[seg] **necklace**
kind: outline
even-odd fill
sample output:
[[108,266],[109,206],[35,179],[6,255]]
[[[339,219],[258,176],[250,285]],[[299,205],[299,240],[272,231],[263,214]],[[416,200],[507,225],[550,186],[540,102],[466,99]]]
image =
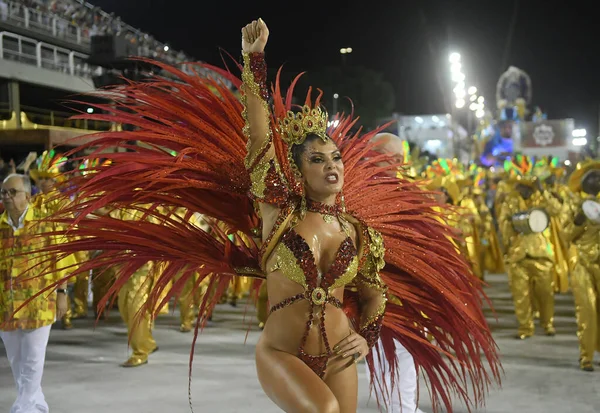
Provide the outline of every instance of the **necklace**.
[[337,219],[342,212],[340,205],[330,205],[322,203],[307,199],[307,211],[318,213],[322,215],[325,222],[329,223],[333,222],[336,217]]
[[307,211],[318,213],[322,216],[324,222],[328,224],[334,223],[337,220],[339,223],[343,232],[349,235],[349,230],[347,221],[340,216],[344,212],[342,207],[338,204],[334,205],[330,205],[322,203],[307,199]]

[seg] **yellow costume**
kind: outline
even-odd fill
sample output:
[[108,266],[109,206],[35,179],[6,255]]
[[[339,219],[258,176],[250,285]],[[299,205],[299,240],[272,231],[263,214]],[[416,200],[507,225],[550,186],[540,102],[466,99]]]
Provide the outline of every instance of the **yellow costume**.
[[[197,319],[197,311],[204,296],[207,294],[210,282],[210,277],[204,278],[198,286],[197,284],[197,276],[188,278],[179,296],[178,303],[180,311],[180,332],[188,332],[193,329]],[[195,213],[189,216],[188,222],[193,225],[206,231],[210,230],[208,224],[201,214]],[[178,208],[172,212],[180,219],[184,220],[188,211],[182,208]]]
[[483,265],[483,270],[491,273],[498,274],[504,273],[505,271],[503,256],[499,238],[494,222],[494,219],[491,212],[485,203],[480,203],[478,208],[479,208],[482,224]]
[[[515,214],[535,208],[544,209],[549,216],[555,215],[561,210],[557,200],[547,193],[534,192],[530,199],[524,199],[515,188],[505,197],[499,213],[499,220],[507,262],[510,288],[513,296],[516,317],[519,324],[518,337],[522,339],[532,336],[534,332],[533,313],[533,300],[539,305],[541,323],[548,335],[554,335],[554,291],[552,270],[554,265],[554,257],[550,243],[542,233],[534,233],[526,234],[517,232],[513,226],[512,218]],[[514,186],[518,183],[535,188],[534,179],[529,177],[521,177],[511,181]]]
[[[73,318],[83,318],[87,317],[88,309],[89,281],[89,273],[77,275],[73,287]],[[77,263],[82,264],[88,260],[88,251],[80,251],[74,255]]]
[[208,277],[202,280],[202,282],[196,287],[197,277],[190,277],[186,282],[180,295],[178,301],[180,312],[180,332],[189,332],[194,328],[197,318],[197,310],[203,297],[205,296],[208,291],[210,280]]
[[[107,267],[94,269],[91,276],[92,284],[93,306],[96,319],[102,312],[104,318],[107,318],[107,311],[110,308],[106,308],[99,309],[101,299],[107,295],[115,280],[117,275],[116,274],[115,268],[108,266]],[[110,301],[107,306],[111,304]]]
[[[0,217],[0,328],[5,331],[20,329],[27,330],[35,329],[53,324],[56,318],[56,295],[54,287],[31,300],[32,296],[43,290],[68,274],[68,270],[60,270],[57,262],[47,262],[47,256],[32,252],[61,241],[58,237],[39,237],[39,235],[57,230],[52,224],[35,222],[48,215],[48,211],[41,197],[37,197],[29,206],[24,216],[24,227],[15,231],[9,223],[7,210]],[[45,275],[38,277],[19,277],[28,271]],[[29,302],[12,316],[14,311],[29,300]],[[26,255],[13,256],[22,253],[29,253]]]
[[247,277],[239,276],[233,278],[227,293],[227,298],[232,306],[237,306],[237,301],[248,295],[250,291],[251,283],[251,278]]
[[555,259],[555,265],[553,271],[554,284],[556,293],[565,293],[569,291],[569,266],[568,262],[569,258],[568,248],[561,230],[565,222],[569,221],[569,206],[570,192],[565,184],[559,183],[559,178],[564,174],[564,169],[556,166],[554,160],[549,164],[544,160],[537,162],[534,167],[533,172],[543,184],[545,190],[552,194],[554,198],[561,202],[560,214],[550,217],[550,225],[544,233],[547,239],[551,241]]
[[464,232],[464,238],[466,246],[466,253],[473,272],[479,279],[483,279],[482,250],[481,228],[482,224],[480,213],[471,193],[465,189],[459,202],[459,206],[463,209],[464,213],[459,218],[463,223],[459,226],[466,229]]
[[[61,169],[67,160],[67,158],[57,155],[53,149],[49,151],[44,151],[42,155],[37,158],[35,166],[30,172],[31,178],[39,185],[41,180],[51,180],[54,182],[60,182],[64,181],[64,175],[61,175]],[[42,198],[48,213],[53,214],[65,207],[69,203],[66,198],[60,197],[60,193],[54,188],[46,193],[40,193],[34,198]],[[63,329],[70,329],[73,327],[72,322],[73,314],[71,295],[67,294],[67,311],[62,320],[62,325]],[[74,267],[78,262],[77,257],[85,255],[83,254],[66,256],[58,264],[59,268],[66,268],[70,272],[74,272]],[[80,278],[87,279],[87,275],[79,275],[69,280],[68,284],[70,289],[74,291],[74,286]],[[76,315],[80,316],[81,310],[81,304],[78,295]],[[81,290],[81,286],[78,286],[79,295]],[[87,313],[87,301],[85,312]],[[85,298],[87,300],[87,289]]]
[[135,367],[147,363],[148,359],[148,355],[156,351],[158,347],[152,335],[152,322],[151,315],[148,310],[140,311],[147,303],[154,279],[154,267],[151,263],[147,263],[136,272],[121,289],[118,295],[118,305],[120,314],[128,329],[129,344],[132,350],[132,356],[121,366],[125,367]]
[[[577,253],[571,279],[576,308],[576,313],[578,328],[577,335],[579,340],[580,354],[580,367],[588,372],[593,370],[592,362],[595,351],[600,351],[600,222],[596,222],[586,217],[575,222],[582,213],[582,204],[584,200],[589,199],[600,202],[599,194],[594,195],[585,194],[573,196],[571,220],[565,224],[565,233],[568,240],[572,242],[576,249]],[[579,165],[578,169],[572,175],[569,181],[569,185],[572,191],[577,194],[582,193],[581,183],[586,173],[596,169],[600,174],[600,162],[589,161]]]
[[[47,213],[50,214],[54,214],[67,205],[67,201],[63,198],[56,198],[60,196],[58,191],[54,190],[46,194],[40,193],[33,198],[33,202],[38,202],[43,203]],[[77,263],[75,255],[70,255],[61,259],[57,264],[57,270],[64,272],[76,272],[74,267]],[[62,328],[68,330],[73,328],[72,321],[73,316],[72,301],[69,293],[67,296],[67,310],[61,321],[62,321]],[[68,281],[68,285],[71,290],[77,277],[73,277]],[[41,174],[43,178],[45,176],[43,172],[38,172],[38,174],[31,174],[38,176]]]
[[568,202],[564,201],[569,199],[563,196],[563,205],[558,215],[550,217],[550,225],[545,234],[552,244],[555,257],[555,265],[553,275],[556,293],[567,293],[569,290],[569,253],[567,243],[561,230],[564,223],[568,220],[569,212]]
[[[125,367],[135,367],[148,363],[148,355],[156,351],[158,347],[152,335],[153,322],[151,313],[152,309],[147,307],[150,292],[156,278],[161,271],[160,266],[152,262],[148,262],[136,271],[119,291],[118,296],[118,306],[121,317],[127,326],[129,337],[129,344],[132,350],[132,356],[121,366]],[[141,220],[143,213],[135,209],[127,210],[120,209],[110,212],[113,218],[125,220]]]

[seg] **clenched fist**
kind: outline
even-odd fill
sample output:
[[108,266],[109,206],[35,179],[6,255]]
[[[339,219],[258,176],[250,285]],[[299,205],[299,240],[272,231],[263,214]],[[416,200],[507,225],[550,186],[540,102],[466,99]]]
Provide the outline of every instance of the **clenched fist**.
[[246,53],[260,53],[264,51],[269,35],[269,31],[264,21],[260,18],[257,20],[253,21],[242,28],[242,51]]

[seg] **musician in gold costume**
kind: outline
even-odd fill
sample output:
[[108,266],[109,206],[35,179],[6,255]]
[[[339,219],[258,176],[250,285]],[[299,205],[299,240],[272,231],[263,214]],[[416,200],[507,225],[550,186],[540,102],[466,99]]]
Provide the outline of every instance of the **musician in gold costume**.
[[[568,239],[575,246],[577,253],[575,264],[571,278],[573,294],[575,300],[580,352],[580,368],[585,371],[593,371],[593,359],[595,350],[600,352],[600,187],[600,161],[589,160],[579,163],[569,180],[569,186],[573,193],[571,219],[565,224],[565,233]],[[586,208],[585,201],[592,206],[591,210]]]
[[464,225],[465,230],[463,232],[467,256],[473,272],[479,279],[483,280],[484,276],[484,272],[482,260],[482,244],[481,231],[482,223],[479,209],[475,201],[475,195],[473,191],[473,184],[471,179],[468,179],[459,181],[459,187],[463,186],[458,204],[462,209],[463,212],[460,218],[464,219],[464,224],[460,223],[461,229]]
[[[62,169],[68,159],[59,155],[53,150],[45,151],[37,158],[33,168],[28,173],[33,180],[40,191],[34,198],[43,202],[46,209],[50,214],[56,213],[67,205],[65,198],[59,198],[60,193],[57,189],[57,182],[65,180]],[[69,293],[67,296],[67,310],[61,320],[63,329],[68,330],[73,329],[72,319],[74,315],[72,308],[72,300]],[[61,260],[57,265],[58,268],[64,268],[71,272],[75,272],[73,266],[77,263],[75,255],[69,255]],[[69,290],[72,290],[77,277],[73,277],[68,282]]]
[[481,237],[483,261],[482,263],[483,271],[487,271],[494,274],[500,274],[505,272],[503,256],[501,247],[492,212],[487,205],[481,194],[476,199],[476,203],[481,219],[481,229],[482,233]]
[[554,216],[560,212],[560,203],[546,191],[542,191],[538,181],[535,177],[521,175],[510,178],[507,183],[512,189],[505,196],[499,212],[499,226],[501,230],[509,281],[514,303],[516,317],[519,325],[517,339],[525,339],[531,337],[534,333],[533,310],[533,300],[539,307],[541,324],[547,335],[555,336],[554,319],[554,294],[553,277],[554,257],[550,243],[542,233],[524,233],[518,232],[513,225],[513,216],[518,213],[528,211],[534,208],[544,209],[548,216]]
[[[89,273],[84,274],[80,274],[75,277],[75,281],[73,285],[73,319],[87,318],[88,308],[89,282]],[[82,264],[87,261],[89,256],[87,251],[80,251],[74,254],[75,260],[78,264]]]
[[251,277],[246,277],[240,276],[238,277],[234,277],[231,282],[230,287],[228,290],[226,299],[232,307],[237,307],[237,302],[246,296],[250,294],[251,281]]
[[[109,266],[92,270],[91,278],[92,282],[92,297],[93,303],[92,305],[94,310],[95,318],[101,317],[105,319],[108,317],[108,311],[114,303],[108,302],[101,306],[100,301],[103,297],[107,296],[108,292],[112,286],[116,277],[116,273],[113,267]],[[96,251],[91,254],[92,257],[102,251]],[[102,308],[99,309],[100,305]]]
[[[178,307],[180,311],[180,332],[190,332],[194,327],[197,317],[197,310],[201,301],[209,286],[210,278],[206,278],[199,284],[197,284],[197,276],[188,278],[178,297]],[[170,219],[178,221],[186,222],[207,232],[209,227],[202,215],[197,213],[190,213],[184,208],[176,208],[165,206],[157,207],[157,212],[165,216],[165,220],[164,225],[168,225]],[[151,285],[160,275],[165,268],[164,264],[149,263],[147,268],[138,270],[141,273],[149,273],[152,279]],[[158,299],[156,305],[160,305],[172,285],[168,285]],[[159,310],[159,314],[168,314],[168,303],[164,303]],[[184,274],[182,273],[175,278],[175,282]],[[143,290],[148,289],[146,285],[140,288]],[[139,303],[142,306],[147,299]]]
[[[149,299],[149,294],[156,278],[159,274],[160,266],[152,262],[148,262],[141,267],[136,272],[118,292],[118,306],[120,314],[128,329],[129,344],[133,352],[128,360],[121,364],[122,367],[137,367],[148,363],[148,356],[159,349],[152,335],[153,320],[149,310],[146,306]],[[112,218],[124,220],[141,220],[144,213],[134,208],[130,209],[116,209],[110,212]],[[118,278],[118,269],[115,270]]]
[[[73,319],[86,318],[88,313],[88,302],[90,282],[90,273],[86,273],[84,274],[80,274],[76,276],[72,291],[73,297]],[[82,264],[89,260],[89,251],[78,251],[74,255],[76,263]],[[81,173],[79,169],[75,168],[73,174],[76,176]],[[73,197],[77,197],[76,193]]]
[[554,198],[560,201],[561,205],[560,214],[550,217],[550,225],[544,233],[551,242],[555,259],[555,265],[553,274],[555,293],[567,293],[569,290],[569,256],[568,247],[561,230],[564,223],[568,221],[570,192],[565,184],[563,184],[560,180],[566,170],[551,164],[540,166],[538,175],[542,182],[544,189],[552,194]]

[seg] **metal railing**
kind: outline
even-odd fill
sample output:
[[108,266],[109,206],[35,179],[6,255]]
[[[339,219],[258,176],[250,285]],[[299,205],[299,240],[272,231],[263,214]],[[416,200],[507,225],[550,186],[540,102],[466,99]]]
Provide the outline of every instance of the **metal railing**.
[[[86,77],[91,77],[95,75],[100,75],[104,70],[100,67],[92,65],[87,63],[88,56],[78,52],[56,46],[20,35],[4,31],[0,33],[0,60],[4,59],[11,60],[75,76]],[[231,82],[221,76],[217,73],[205,68],[197,67],[192,68],[186,65],[178,64],[179,68],[189,75],[209,76],[220,80],[228,87],[232,87]],[[169,76],[165,71],[162,75]]]
[[12,60],[76,76],[81,76],[90,77],[100,68],[87,64],[88,55],[49,44],[33,39],[9,32],[0,32],[0,59]]
[[[26,118],[24,125],[25,128],[29,122],[33,124],[67,128],[73,128],[94,131],[102,131],[111,130],[111,122],[83,119],[72,119],[74,113],[44,109],[24,105],[20,105],[21,112],[25,114]],[[15,115],[6,103],[0,103],[0,120],[12,121]],[[6,129],[15,129],[11,122],[6,122]],[[2,130],[2,123],[0,123],[0,130]]]
[[[86,23],[81,26],[51,12],[38,10],[27,6],[17,1],[5,0],[6,10],[0,10],[0,21],[6,21],[32,31],[48,35],[86,47],[90,46],[93,33],[103,34],[105,29],[112,29],[114,33],[119,32],[120,35],[129,35],[140,39],[148,39],[149,35],[119,20],[114,20],[112,16],[105,12],[82,0],[72,0],[76,3],[95,13],[103,19],[106,26],[102,26],[98,29],[92,24],[89,28]],[[180,57],[180,54],[172,50],[168,53],[169,48],[166,44],[153,40],[153,47],[139,46],[137,55],[161,59],[173,64],[194,60],[186,56]],[[160,56],[155,50],[160,49]]]
[[82,45],[89,46],[90,42],[89,32],[84,32],[81,27],[72,23],[65,19],[47,12],[43,12],[35,9],[30,8],[19,2],[3,0],[7,5],[6,10],[0,10],[0,20],[9,22],[35,32],[46,34],[78,44]]

